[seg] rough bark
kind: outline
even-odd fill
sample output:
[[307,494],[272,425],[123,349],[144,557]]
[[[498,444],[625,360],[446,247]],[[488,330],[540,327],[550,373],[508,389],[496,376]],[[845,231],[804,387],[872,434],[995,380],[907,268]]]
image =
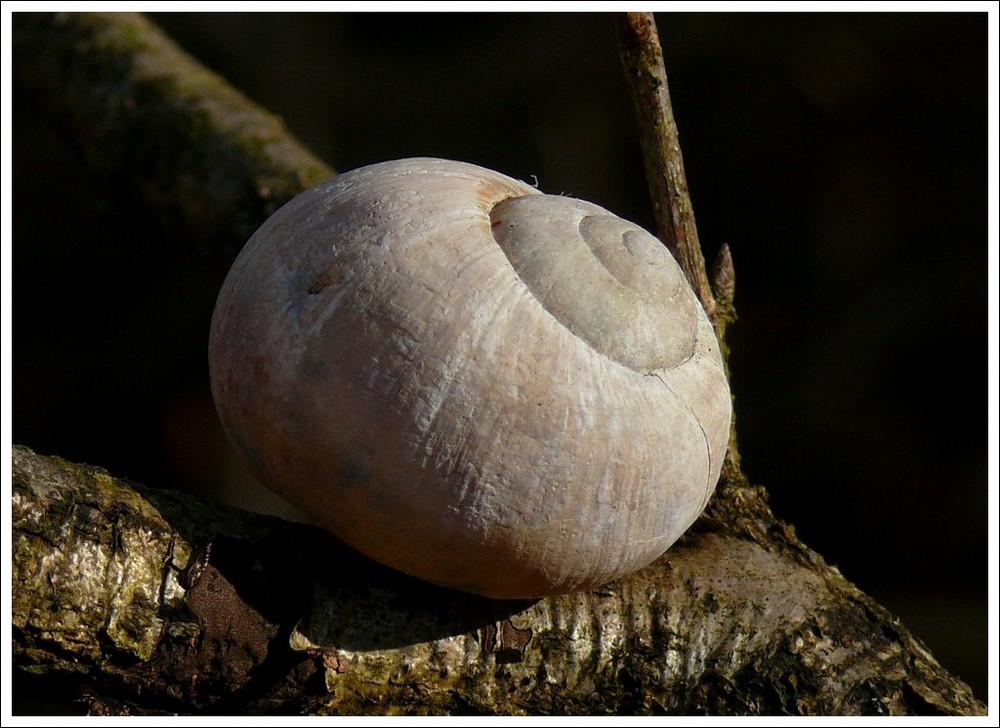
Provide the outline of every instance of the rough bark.
[[796,539],[792,529],[772,517],[760,488],[728,487],[684,539],[650,567],[598,590],[533,602],[492,601],[432,587],[369,562],[315,528],[241,512],[174,492],[150,490],[112,477],[100,469],[70,463],[15,446],[13,462],[13,601],[15,697],[46,689],[55,676],[93,713],[181,712],[392,714],[971,714],[985,712],[966,685],[948,674],[901,624]]
[[[798,541],[791,528],[772,517],[761,488],[751,487],[733,463],[708,511],[679,543],[651,567],[599,590],[531,603],[489,601],[424,585],[369,562],[316,529],[243,513],[174,492],[148,490],[102,472],[14,447],[13,561],[14,692],[23,710],[50,709],[54,692],[91,713],[491,713],[984,714],[968,687],[945,672],[897,621]],[[95,169],[125,183],[169,225],[225,263],[261,220],[294,193],[331,173],[290,137],[276,118],[258,109],[178,50],[147,21],[132,15],[27,15],[14,17],[14,72],[17,91],[63,123]],[[714,277],[716,297],[731,301],[732,266],[723,260]]]

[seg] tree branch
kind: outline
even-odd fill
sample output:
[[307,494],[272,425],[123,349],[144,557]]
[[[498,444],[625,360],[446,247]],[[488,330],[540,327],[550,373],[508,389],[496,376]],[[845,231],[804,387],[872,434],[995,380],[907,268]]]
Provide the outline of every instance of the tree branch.
[[438,588],[398,574],[352,552],[319,529],[237,511],[172,492],[150,490],[110,477],[106,472],[13,448],[13,618],[19,695],[24,696],[40,678],[59,674],[92,712],[411,713],[596,714],[623,713],[798,714],[983,714],[969,688],[945,672],[898,622],[796,540],[793,531],[772,517],[758,489],[728,488],[690,533],[654,565],[595,591],[532,602],[493,601]]
[[[647,180],[659,236],[677,259],[713,324],[722,353],[727,378],[731,380],[729,366],[729,348],[726,336],[727,327],[737,319],[734,305],[735,285],[735,270],[728,245],[722,245],[713,264],[710,284],[695,222],[693,208],[688,190],[678,132],[672,108],[660,41],[653,13],[621,13],[617,17],[619,51],[634,107]],[[741,466],[734,409],[722,478],[723,482],[747,484]]]
[[709,281],[695,223],[694,214],[688,190],[676,123],[673,114],[659,37],[652,13],[623,13],[618,15],[618,32],[619,50],[633,101],[651,198],[659,236],[675,256],[709,316],[714,320],[716,316],[716,302]]
[[136,196],[184,241],[200,247],[224,273],[246,240],[275,209],[295,195],[334,173],[292,137],[278,117],[261,109],[179,49],[158,27],[137,13],[16,13],[13,17],[13,79],[16,92],[61,123],[97,174],[107,174]]

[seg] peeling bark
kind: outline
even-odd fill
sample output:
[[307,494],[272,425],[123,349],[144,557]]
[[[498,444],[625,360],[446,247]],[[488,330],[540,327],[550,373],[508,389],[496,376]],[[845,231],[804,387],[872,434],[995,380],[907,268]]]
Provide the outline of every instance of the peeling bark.
[[30,696],[42,677],[58,676],[92,713],[205,712],[377,714],[983,714],[985,710],[965,684],[948,674],[901,624],[796,539],[791,528],[773,518],[758,487],[725,488],[696,526],[662,558],[642,571],[593,591],[531,602],[492,601],[427,585],[367,560],[318,529],[238,511],[174,492],[150,490],[112,477],[100,470],[14,448],[13,563],[15,695]]

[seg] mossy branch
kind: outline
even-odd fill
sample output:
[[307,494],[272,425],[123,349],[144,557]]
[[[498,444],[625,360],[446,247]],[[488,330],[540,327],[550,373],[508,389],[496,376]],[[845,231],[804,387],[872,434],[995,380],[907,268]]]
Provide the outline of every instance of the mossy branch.
[[333,171],[292,137],[278,117],[260,108],[178,48],[165,34],[143,16],[129,13],[16,13],[13,17],[13,80],[18,100],[28,100],[65,129],[95,172],[109,177],[136,196],[185,244],[200,247],[224,272],[249,236],[274,210],[297,193],[332,175]]
[[759,489],[728,488],[689,534],[652,566],[595,591],[532,602],[493,601],[433,587],[370,562],[315,528],[241,512],[174,492],[148,490],[100,470],[13,448],[13,602],[15,695],[47,690],[45,678],[59,677],[82,708],[101,713],[169,712],[407,714],[973,714],[985,711],[966,685],[949,675],[897,621],[796,540],[793,531],[772,517]]

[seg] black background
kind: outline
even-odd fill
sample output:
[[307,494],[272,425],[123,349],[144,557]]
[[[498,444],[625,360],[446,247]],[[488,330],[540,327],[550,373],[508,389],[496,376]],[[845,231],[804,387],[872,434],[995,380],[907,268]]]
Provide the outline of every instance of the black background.
[[[774,511],[848,577],[904,619],[943,663],[986,697],[987,545],[987,18],[986,14],[796,15],[768,14],[659,15],[658,19],[699,231],[709,259],[727,241],[736,260],[738,324],[731,331],[733,381],[745,472],[770,490]],[[286,122],[305,144],[340,171],[389,158],[430,155],[467,160],[540,184],[541,190],[586,198],[649,228],[653,223],[611,16],[580,14],[277,15],[158,14],[153,16],[183,47]],[[75,151],[46,121],[14,97],[14,441],[156,485],[190,488],[262,509],[222,442],[207,387],[206,336],[220,274],[162,231],[128,198],[88,177]]]

